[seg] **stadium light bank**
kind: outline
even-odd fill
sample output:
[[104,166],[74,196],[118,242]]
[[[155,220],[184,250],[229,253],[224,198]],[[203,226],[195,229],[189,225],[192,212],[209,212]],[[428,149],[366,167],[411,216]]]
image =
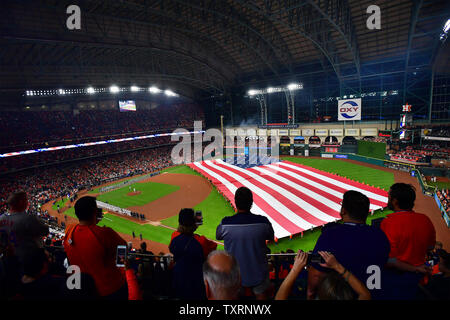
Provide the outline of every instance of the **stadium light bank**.
[[84,94],[93,95],[99,93],[104,93],[117,94],[123,92],[128,92],[137,93],[147,91],[151,94],[157,94],[164,93],[168,97],[179,97],[180,95],[172,90],[168,89],[163,90],[155,86],[151,86],[147,88],[140,87],[135,85],[128,87],[120,87],[116,85],[112,85],[109,87],[99,87],[95,88],[91,86],[86,88],[68,89],[61,89],[63,88],[55,89],[31,90],[26,90],[23,95],[29,97],[61,96],[66,96],[75,94],[80,95]]
[[250,89],[248,92],[248,96],[253,97],[251,96],[260,95],[283,92],[289,92],[297,90],[303,89],[303,84],[299,83],[291,83],[284,87],[269,87],[265,89]]

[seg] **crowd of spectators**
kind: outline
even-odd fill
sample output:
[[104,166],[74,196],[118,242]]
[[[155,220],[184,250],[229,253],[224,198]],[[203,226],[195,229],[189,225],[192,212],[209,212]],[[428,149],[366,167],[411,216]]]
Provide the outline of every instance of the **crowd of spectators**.
[[2,141],[0,148],[2,152],[18,151],[65,144],[73,144],[95,139],[102,140],[130,136],[134,134],[142,134],[168,130],[178,128],[192,128],[195,120],[204,120],[204,115],[202,109],[197,104],[185,103],[162,105],[152,109],[143,109],[138,106],[136,112],[120,112],[118,107],[110,108],[106,110],[91,109],[87,110],[63,111],[36,111],[2,112],[0,116],[0,141]]
[[450,215],[450,194],[448,189],[443,189],[441,190],[437,189],[436,194],[438,197],[446,213]]
[[[270,251],[266,244],[274,238],[273,228],[267,219],[252,213],[253,193],[245,187],[238,188],[235,194],[237,214],[222,219],[216,230],[216,240],[224,240],[225,251],[216,251],[217,243],[195,233],[201,222],[193,209],[182,209],[178,217],[179,227],[172,234],[169,247],[171,255],[155,254],[147,251],[145,241],[137,251],[112,229],[96,225],[102,218],[94,197],[84,196],[77,200],[74,207],[79,222],[68,226],[64,233],[50,228],[35,216],[26,212],[28,201],[25,192],[14,192],[8,199],[9,214],[0,217],[0,231],[8,237],[2,237],[0,265],[0,294],[3,299],[24,300],[96,299],[109,300],[171,299],[222,300],[240,299],[281,300],[296,298],[299,291],[303,290],[304,298],[311,300],[353,300],[386,299],[390,300],[421,299],[450,299],[450,256],[436,240],[435,230],[428,216],[413,211],[416,194],[412,185],[396,183],[389,189],[388,206],[393,211],[377,225],[366,225],[370,203],[366,196],[356,191],[347,191],[344,195],[340,214],[343,222],[325,225],[312,253],[300,251],[283,257],[277,271],[266,256]],[[81,273],[81,289],[69,290],[66,267],[77,265]],[[117,246],[128,246],[128,256],[123,261],[118,259]],[[65,251],[55,250],[61,243]],[[274,283],[274,272],[280,283]]]
[[97,156],[112,154],[157,146],[172,145],[177,142],[171,141],[171,136],[161,137],[144,139],[97,145],[75,148],[58,150],[54,151],[40,152],[24,155],[10,157],[0,158],[0,172],[3,173],[16,170],[38,166],[57,164],[66,161],[72,161]]
[[8,195],[16,190],[24,190],[29,195],[30,201],[30,209],[34,212],[39,212],[42,204],[54,199],[61,197],[72,196],[82,189],[86,189],[114,180],[130,176],[158,171],[171,165],[171,147],[157,147],[159,148],[141,150],[83,160],[73,163],[61,164],[49,167],[32,169],[6,175],[0,177],[0,212],[5,212],[7,207],[6,202]]
[[427,144],[419,146],[419,145],[408,146],[402,150],[390,154],[390,159],[392,160],[413,162],[422,163],[430,163],[432,158],[443,159],[450,159],[450,149],[436,144]]
[[412,147],[408,147],[404,150],[390,155],[390,159],[396,161],[403,161],[415,163],[429,163],[430,161],[430,155],[426,151],[414,149]]

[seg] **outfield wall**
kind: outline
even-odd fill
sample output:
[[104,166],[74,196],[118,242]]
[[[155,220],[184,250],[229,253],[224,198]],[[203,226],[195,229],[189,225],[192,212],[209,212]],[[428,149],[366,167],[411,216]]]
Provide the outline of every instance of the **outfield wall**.
[[156,175],[160,174],[160,171],[156,172],[155,172],[148,174],[135,178],[130,179],[119,183],[107,186],[104,187],[99,189],[100,194],[101,193],[104,192],[108,192],[114,190],[119,189],[125,186],[130,185],[135,183],[149,178]]
[[96,199],[97,206],[100,208],[106,209],[113,212],[132,217],[132,213],[130,210],[122,208],[97,200]]
[[450,229],[450,218],[446,211],[445,210],[441,202],[436,193],[435,193],[434,197],[436,202],[438,206],[440,211],[441,211],[442,218],[443,218],[448,228],[449,227]]

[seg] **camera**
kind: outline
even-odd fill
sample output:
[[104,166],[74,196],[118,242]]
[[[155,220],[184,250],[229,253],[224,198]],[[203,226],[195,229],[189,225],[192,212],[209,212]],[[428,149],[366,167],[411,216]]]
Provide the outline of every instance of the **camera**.
[[203,220],[202,211],[199,210],[195,212],[195,222],[196,220],[195,224],[198,226],[202,225],[203,224]]
[[96,212],[97,220],[98,221],[102,220],[103,216],[103,212],[102,208],[97,208],[97,214]]
[[307,261],[307,265],[310,265],[312,263],[318,264],[322,264],[326,262],[325,261],[321,255],[317,253],[315,253],[309,252],[308,255]]
[[116,266],[119,267],[124,267],[125,265],[125,261],[127,258],[127,246],[123,245],[119,245],[117,246],[116,257]]

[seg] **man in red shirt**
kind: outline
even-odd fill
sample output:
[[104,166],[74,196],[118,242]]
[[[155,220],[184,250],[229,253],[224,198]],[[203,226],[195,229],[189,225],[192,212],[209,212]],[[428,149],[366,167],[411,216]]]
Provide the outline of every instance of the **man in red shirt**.
[[413,299],[417,291],[417,284],[424,275],[430,271],[425,264],[428,251],[432,249],[436,242],[436,234],[435,229],[431,221],[426,215],[412,211],[416,197],[415,190],[412,185],[403,183],[397,183],[392,185],[389,191],[388,207],[395,212],[389,215],[381,222],[381,228],[389,240],[391,249],[387,265],[387,269],[383,276],[384,289],[388,287],[386,299]]
[[64,240],[64,247],[70,265],[75,265],[79,266],[82,273],[88,274],[94,279],[97,290],[100,296],[109,299],[120,299],[127,300],[128,294],[126,279],[124,272],[117,267],[115,262],[117,245],[128,245],[117,233],[110,228],[96,226],[102,217],[101,209],[97,208],[95,197],[86,196],[79,199],[75,204],[75,213],[79,220],[78,224],[72,225],[67,228]]

